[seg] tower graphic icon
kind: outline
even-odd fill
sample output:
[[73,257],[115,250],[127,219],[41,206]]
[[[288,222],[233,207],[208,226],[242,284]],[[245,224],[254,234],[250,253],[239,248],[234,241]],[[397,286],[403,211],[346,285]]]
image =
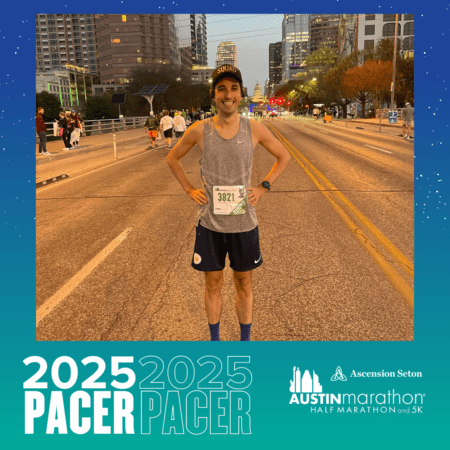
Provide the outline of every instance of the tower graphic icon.
[[295,366],[293,368],[293,378],[290,382],[290,387],[289,389],[291,393],[322,393],[322,386],[319,382],[319,377],[313,370],[313,374],[312,378],[309,371],[305,370],[302,378],[300,368]]

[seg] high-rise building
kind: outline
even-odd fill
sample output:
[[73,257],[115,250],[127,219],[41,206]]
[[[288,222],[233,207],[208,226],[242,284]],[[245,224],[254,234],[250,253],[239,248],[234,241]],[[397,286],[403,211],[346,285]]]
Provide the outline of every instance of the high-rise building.
[[49,72],[55,70],[59,70],[67,65],[75,66],[85,69],[94,75],[98,73],[96,54],[96,45],[94,31],[94,16],[91,14],[38,14],[36,17],[36,72]]
[[309,15],[310,14],[285,14],[282,23],[282,83],[287,82],[294,74],[298,73],[302,65],[310,53]]
[[192,65],[203,66],[207,66],[207,39],[206,18],[206,14],[190,14],[190,27],[191,35],[192,57]]
[[281,83],[282,79],[282,62],[283,64],[282,41],[275,43],[269,44],[269,80],[268,91],[265,95],[271,95],[274,93],[275,87]]
[[[396,14],[359,14],[357,31],[354,36],[357,36],[357,48],[362,50],[375,48],[380,40],[384,38],[394,39],[395,33],[395,26]],[[405,56],[414,55],[414,14],[398,14],[398,26],[397,30],[398,48],[401,54],[404,54]]]
[[339,22],[340,16],[339,14],[310,14],[310,53],[311,53],[323,47],[328,47],[338,53]]
[[359,22],[357,14],[341,14],[340,17],[338,33],[339,49],[339,58],[341,59],[345,58],[354,52],[361,48],[358,42],[358,34]]
[[[183,21],[172,14],[146,14],[112,15],[95,15],[96,35],[97,39],[99,72],[102,83],[113,84],[113,83],[124,84],[129,83],[133,68],[140,65],[148,65],[152,66],[169,65],[178,70],[186,70],[190,72],[192,67],[187,48],[189,24],[187,20]],[[180,22],[185,24],[184,29],[179,26]]]
[[217,49],[216,62],[216,68],[221,66],[225,64],[229,64],[237,67],[237,47],[234,43],[230,41],[225,41],[227,42],[222,42],[218,45]]

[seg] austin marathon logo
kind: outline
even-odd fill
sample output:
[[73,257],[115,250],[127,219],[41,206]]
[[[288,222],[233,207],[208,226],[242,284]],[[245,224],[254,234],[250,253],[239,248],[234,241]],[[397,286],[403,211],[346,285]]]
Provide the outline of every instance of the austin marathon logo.
[[[360,413],[397,414],[412,414],[423,413],[423,406],[425,394],[419,393],[397,393],[394,388],[384,392],[344,393],[324,393],[322,385],[319,381],[319,377],[314,370],[306,369],[302,371],[300,367],[294,366],[289,388],[291,395],[289,404],[304,405],[310,406],[310,413]],[[335,382],[347,382],[347,378],[339,365],[329,380]]]

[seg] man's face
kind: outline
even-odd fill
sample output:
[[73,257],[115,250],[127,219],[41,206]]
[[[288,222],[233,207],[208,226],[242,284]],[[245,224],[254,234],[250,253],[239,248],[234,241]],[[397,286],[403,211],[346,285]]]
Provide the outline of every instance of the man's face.
[[227,114],[231,114],[237,111],[239,104],[242,99],[240,87],[239,83],[236,79],[231,77],[226,77],[228,78],[224,78],[217,83],[215,87],[215,95],[214,99],[217,107],[220,111]]

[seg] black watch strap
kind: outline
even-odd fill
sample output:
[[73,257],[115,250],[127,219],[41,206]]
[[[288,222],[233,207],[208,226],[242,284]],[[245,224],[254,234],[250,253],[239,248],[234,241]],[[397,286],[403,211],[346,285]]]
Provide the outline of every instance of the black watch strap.
[[264,181],[263,180],[262,185],[266,190],[270,190],[270,186],[271,186],[269,182],[268,181]]

